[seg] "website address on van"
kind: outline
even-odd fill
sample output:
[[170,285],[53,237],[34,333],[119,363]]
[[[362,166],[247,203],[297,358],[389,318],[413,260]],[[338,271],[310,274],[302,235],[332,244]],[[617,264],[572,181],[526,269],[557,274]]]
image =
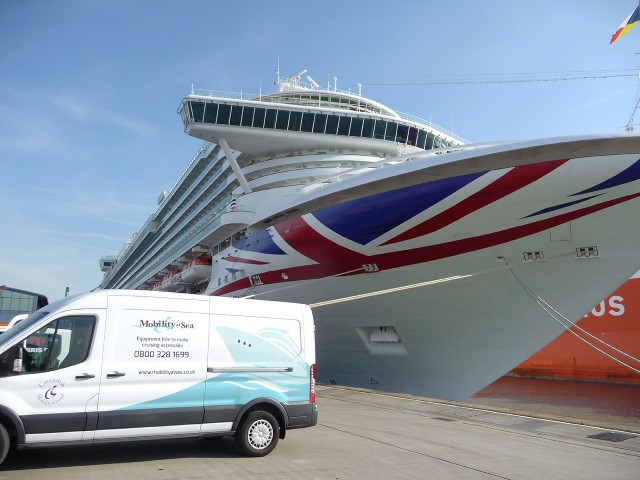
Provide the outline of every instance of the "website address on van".
[[165,369],[161,370],[143,370],[139,371],[139,375],[193,375],[196,373],[195,370],[172,370]]

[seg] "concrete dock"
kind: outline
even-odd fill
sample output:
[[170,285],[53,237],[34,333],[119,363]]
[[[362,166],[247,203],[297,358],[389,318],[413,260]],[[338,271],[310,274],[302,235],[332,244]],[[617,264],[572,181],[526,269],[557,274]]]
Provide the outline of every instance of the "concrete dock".
[[485,479],[490,478],[513,479],[640,479],[640,433],[530,417],[469,406],[415,397],[390,395],[338,387],[320,386],[318,390],[319,422],[316,427],[287,432],[287,439],[280,441],[274,452],[265,458],[244,458],[236,453],[232,439],[203,440],[199,439],[150,441],[75,448],[53,448],[13,452],[0,469],[0,479],[107,479],[134,478],[138,480],[155,479],[332,479]]

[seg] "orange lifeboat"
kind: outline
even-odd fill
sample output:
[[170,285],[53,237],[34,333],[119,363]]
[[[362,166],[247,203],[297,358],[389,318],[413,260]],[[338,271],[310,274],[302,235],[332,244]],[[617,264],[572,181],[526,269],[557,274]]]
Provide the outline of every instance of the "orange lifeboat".
[[175,275],[179,272],[171,272],[166,275],[157,289],[161,291],[173,291],[177,290],[178,286],[178,279]]
[[186,265],[180,275],[180,280],[182,283],[193,284],[201,283],[209,278],[211,271],[211,259],[203,257],[200,257],[193,260]]

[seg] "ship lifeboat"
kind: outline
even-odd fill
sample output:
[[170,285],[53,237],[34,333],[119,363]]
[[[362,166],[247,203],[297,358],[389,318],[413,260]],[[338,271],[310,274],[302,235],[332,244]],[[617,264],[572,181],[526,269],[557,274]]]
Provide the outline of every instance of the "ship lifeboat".
[[211,272],[211,259],[200,257],[193,260],[186,265],[181,273],[180,280],[182,283],[195,284],[208,280]]
[[177,272],[170,272],[163,280],[157,289],[161,291],[173,291],[177,290],[178,286],[178,277],[176,276]]

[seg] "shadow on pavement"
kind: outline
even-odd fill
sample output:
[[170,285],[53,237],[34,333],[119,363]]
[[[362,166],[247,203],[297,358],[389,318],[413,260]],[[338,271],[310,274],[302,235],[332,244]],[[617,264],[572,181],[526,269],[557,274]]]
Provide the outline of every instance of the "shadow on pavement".
[[81,446],[34,448],[11,451],[0,468],[4,472],[15,470],[37,469],[82,466],[143,462],[181,458],[234,458],[252,460],[243,456],[236,450],[234,439],[230,437],[206,439],[196,438],[109,443]]

